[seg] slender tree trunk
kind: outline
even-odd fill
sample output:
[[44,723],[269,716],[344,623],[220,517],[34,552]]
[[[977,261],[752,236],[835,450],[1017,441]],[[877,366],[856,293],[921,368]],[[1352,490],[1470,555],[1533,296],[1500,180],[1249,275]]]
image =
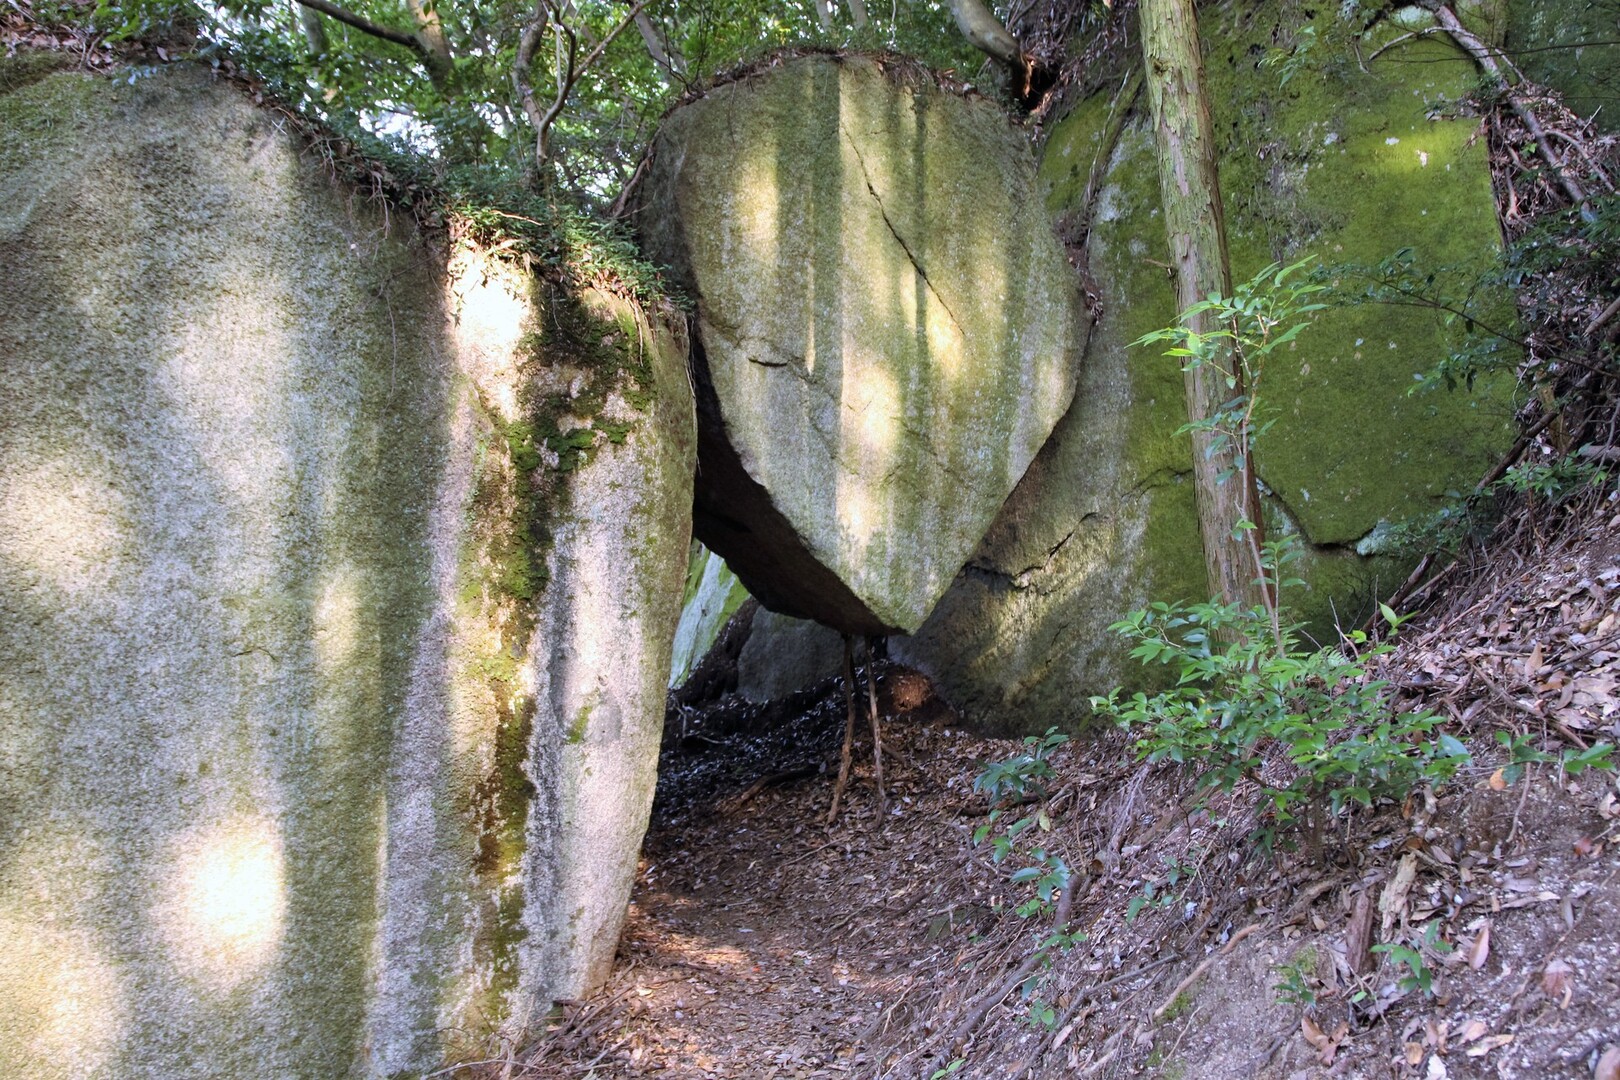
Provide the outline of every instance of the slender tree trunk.
[[949,0],[949,5],[959,29],[971,44],[987,54],[1020,70],[1024,69],[1024,58],[1019,43],[982,0]]
[[317,58],[324,56],[328,48],[328,41],[321,14],[313,9],[295,3],[301,29],[305,37],[306,45],[311,56]]
[[[1178,307],[1183,312],[1212,294],[1230,296],[1232,285],[1222,203],[1219,190],[1212,125],[1204,83],[1200,43],[1192,0],[1140,0],[1139,12],[1149,104],[1156,137],[1164,218],[1178,287]],[[1226,601],[1269,607],[1266,591],[1257,583],[1260,572],[1252,553],[1258,550],[1260,518],[1252,469],[1236,470],[1236,446],[1216,449],[1213,433],[1193,432],[1193,469],[1200,529],[1211,592]],[[1195,423],[1221,414],[1226,403],[1243,393],[1241,375],[1230,353],[1185,372],[1185,392],[1189,421]],[[1186,324],[1197,334],[1214,329],[1206,315]],[[1256,531],[1245,537],[1238,527],[1243,520],[1254,523]],[[1227,385],[1232,375],[1238,376],[1236,386]]]
[[430,79],[439,90],[444,91],[452,69],[452,56],[437,9],[428,9],[421,0],[407,0],[407,5],[418,27],[417,37],[424,47],[423,55]]
[[644,11],[637,11],[634,21],[648,52],[666,83],[676,80],[684,81],[687,69],[684,59],[660,34]]

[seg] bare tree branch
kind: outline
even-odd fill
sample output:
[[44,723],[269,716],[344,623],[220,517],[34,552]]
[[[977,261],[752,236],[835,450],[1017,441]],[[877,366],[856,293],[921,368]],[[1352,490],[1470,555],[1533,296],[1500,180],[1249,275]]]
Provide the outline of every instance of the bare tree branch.
[[370,36],[402,46],[410,50],[426,63],[430,54],[428,46],[414,34],[391,27],[382,25],[346,10],[327,0],[295,0],[301,5],[321,13]]
[[[550,23],[550,9],[546,0],[537,0],[535,11],[522,30],[512,72],[512,81],[522,110],[531,127],[538,133],[542,127],[544,116],[536,101],[529,74],[536,52]],[[537,142],[537,156],[540,147]]]
[[949,5],[958,27],[971,44],[993,57],[1022,70],[1026,65],[1020,44],[981,0],[949,0]]
[[1552,146],[1537,116],[1523,96],[1514,90],[1503,68],[1507,61],[1488,45],[1465,28],[1449,5],[1442,3],[1425,4],[1436,17],[1441,27],[1466,51],[1471,55],[1492,80],[1499,92],[1505,95],[1510,105],[1529,131],[1542,158],[1546,161],[1559,184],[1586,221],[1595,221],[1595,216],[1584,188],[1568,169],[1567,164]]
[[687,67],[685,60],[658,32],[644,11],[638,11],[635,16],[635,23],[650,56],[667,81],[673,79],[685,82]]
[[[538,0],[535,12],[522,32],[512,74],[513,83],[524,112],[536,134],[535,161],[538,170],[543,170],[549,154],[549,133],[578,80],[601,56],[609,45],[633,22],[651,0],[638,0],[622,20],[609,31],[582,60],[576,61],[577,33],[561,21],[562,8],[555,8],[546,0]],[[549,107],[541,111],[528,76],[535,54],[548,27],[555,33],[558,52],[556,75],[557,94]]]

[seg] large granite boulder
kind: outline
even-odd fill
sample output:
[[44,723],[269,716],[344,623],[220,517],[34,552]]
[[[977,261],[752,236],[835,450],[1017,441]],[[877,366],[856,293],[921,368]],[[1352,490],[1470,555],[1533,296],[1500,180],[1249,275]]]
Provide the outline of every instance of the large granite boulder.
[[32,1078],[361,1077],[416,1075],[525,1030],[559,997],[585,993],[610,963],[651,798],[669,658],[688,543],[694,424],[682,342],[626,302],[601,293],[564,294],[459,242],[453,247],[332,180],[279,118],[188,66],[104,78],[0,61],[0,615],[0,1075]]
[[[1094,162],[1103,178],[1091,216],[1087,258],[1105,312],[1090,338],[1076,400],[964,571],[918,634],[892,642],[892,655],[925,671],[974,724],[986,730],[1034,730],[1087,718],[1087,696],[1165,676],[1132,660],[1108,624],[1150,601],[1207,597],[1186,440],[1172,435],[1186,418],[1178,363],[1128,343],[1175,320],[1153,142],[1144,100],[1119,102],[1107,92],[1080,102],[1053,126],[1041,165],[1052,212],[1083,221]],[[1362,69],[1343,34],[1337,7],[1271,3],[1211,9],[1203,27],[1235,276],[1241,281],[1272,261],[1315,255],[1321,264],[1374,264],[1408,246],[1423,267],[1449,267],[1460,282],[1491,268],[1500,250],[1490,179],[1476,120],[1430,110],[1434,101],[1466,95],[1478,82],[1471,62],[1442,37],[1416,37]],[[1447,353],[1463,328],[1419,307],[1357,306],[1327,310],[1267,371],[1263,396],[1279,414],[1255,453],[1273,534],[1297,531],[1305,542],[1304,587],[1284,597],[1321,640],[1329,641],[1336,621],[1355,626],[1406,577],[1410,564],[1390,553],[1393,527],[1431,514],[1477,481],[1513,440],[1511,376],[1452,392],[1410,393],[1415,375]],[[1284,84],[1281,72],[1258,61],[1300,42],[1304,67]],[[1360,46],[1366,56],[1405,28],[1397,24]],[[1131,110],[1116,142],[1105,137],[1119,108]]]
[[674,110],[661,125],[648,178],[642,230],[651,256],[670,265],[697,305],[695,352],[700,432],[695,530],[767,608],[850,632],[910,631],[923,622],[1071,401],[1086,318],[1075,282],[1037,195],[1033,157],[1025,139],[990,102],[948,91],[919,69],[871,58],[812,55],[769,64]]

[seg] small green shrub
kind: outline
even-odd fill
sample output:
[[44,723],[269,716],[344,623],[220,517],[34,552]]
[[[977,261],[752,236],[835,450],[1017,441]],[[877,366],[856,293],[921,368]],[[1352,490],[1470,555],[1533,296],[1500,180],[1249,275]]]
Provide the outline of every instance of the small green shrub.
[[[972,789],[986,796],[992,808],[987,821],[975,830],[973,838],[975,845],[990,840],[992,861],[999,865],[1015,852],[1018,840],[1033,829],[1036,835],[1052,831],[1052,821],[1043,806],[1018,817],[1009,824],[1003,824],[1009,808],[1045,798],[1047,781],[1055,775],[1049,761],[1050,755],[1069,741],[1069,736],[1053,727],[1042,736],[1025,737],[1023,751],[1004,760],[987,763],[975,779]],[[1028,864],[1014,871],[1008,880],[1014,885],[1030,884],[1034,895],[1017,906],[1019,915],[1026,918],[1046,910],[1070,879],[1070,870],[1060,856],[1039,844],[1024,854]]]
[[1295,1004],[1309,1007],[1316,1004],[1317,996],[1315,988],[1318,982],[1316,976],[1317,956],[1314,949],[1308,948],[1299,952],[1289,961],[1276,968],[1279,981],[1273,988],[1277,1001],[1281,1004]]
[[1499,483],[1501,487],[1517,493],[1538,498],[1554,505],[1561,503],[1581,492],[1605,487],[1610,478],[1608,471],[1600,464],[1573,454],[1543,462],[1523,462],[1508,469]]
[[1133,922],[1144,910],[1168,908],[1174,905],[1198,876],[1199,863],[1195,860],[1186,862],[1171,857],[1164,874],[1144,882],[1141,892],[1127,903],[1126,922]]
[[1499,731],[1495,733],[1495,740],[1508,752],[1508,763],[1501,768],[1502,778],[1508,785],[1517,784],[1530,764],[1557,763],[1561,770],[1569,776],[1577,776],[1589,769],[1610,773],[1615,772],[1617,767],[1612,758],[1615,747],[1612,743],[1598,742],[1587,748],[1566,748],[1557,755],[1534,748],[1531,735]]
[[[1459,740],[1438,731],[1440,719],[1429,711],[1393,711],[1385,682],[1370,676],[1369,661],[1388,652],[1400,619],[1386,606],[1382,611],[1391,635],[1376,643],[1357,630],[1329,648],[1309,648],[1281,602],[1283,590],[1302,583],[1285,577],[1286,566],[1300,554],[1297,537],[1252,547],[1255,577],[1272,591],[1268,607],[1251,607],[1215,599],[1202,603],[1155,603],[1113,624],[1111,629],[1134,643],[1130,654],[1144,664],[1167,664],[1177,672],[1174,688],[1152,696],[1140,692],[1122,700],[1119,690],[1090,700],[1095,712],[1137,734],[1137,748],[1148,761],[1192,765],[1202,787],[1231,792],[1246,782],[1257,790],[1262,819],[1257,838],[1268,847],[1278,832],[1323,809],[1329,816],[1385,798],[1402,799],[1417,787],[1447,781],[1469,757]],[[1247,471],[1255,443],[1266,431],[1260,396],[1269,357],[1304,331],[1325,287],[1301,273],[1309,259],[1284,267],[1275,263],[1241,285],[1231,298],[1212,297],[1183,313],[1181,325],[1145,335],[1135,344],[1169,343],[1166,354],[1190,368],[1216,362],[1230,349],[1229,386],[1245,390],[1214,415],[1181,428],[1206,431],[1235,458],[1230,480]],[[1186,325],[1194,315],[1212,315],[1218,328],[1198,334]]]
[[1439,937],[1440,923],[1436,921],[1428,924],[1419,940],[1415,943],[1397,941],[1372,946],[1371,952],[1388,956],[1399,972],[1398,985],[1403,992],[1419,990],[1426,996],[1433,996],[1435,992],[1433,986],[1434,969],[1428,962],[1427,956],[1444,957],[1454,951],[1454,946]]
[[[1277,829],[1294,824],[1313,806],[1322,805],[1334,816],[1351,805],[1370,806],[1380,798],[1399,800],[1421,785],[1443,783],[1470,759],[1465,747],[1451,735],[1439,732],[1440,718],[1428,711],[1394,711],[1389,707],[1387,682],[1369,676],[1369,661],[1392,650],[1389,638],[1373,644],[1361,630],[1347,635],[1342,646],[1314,649],[1302,647],[1298,626],[1284,625],[1278,642],[1268,612],[1212,601],[1193,605],[1157,603],[1114,624],[1111,629],[1136,643],[1130,654],[1146,664],[1168,664],[1177,669],[1176,687],[1151,697],[1139,692],[1122,701],[1118,691],[1091,700],[1097,713],[1138,734],[1137,747],[1143,758],[1195,766],[1200,786],[1230,792],[1246,781],[1254,785],[1263,815],[1262,838],[1269,843]],[[1279,749],[1287,761],[1281,769],[1267,766],[1267,752]],[[1382,611],[1393,632],[1400,621],[1387,607]]]

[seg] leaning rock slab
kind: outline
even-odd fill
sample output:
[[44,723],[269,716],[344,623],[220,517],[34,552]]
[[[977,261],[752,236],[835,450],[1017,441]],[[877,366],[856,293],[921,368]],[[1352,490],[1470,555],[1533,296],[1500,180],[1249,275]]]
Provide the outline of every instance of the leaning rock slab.
[[685,597],[675,636],[668,687],[676,689],[682,686],[705,658],[738,608],[749,599],[748,593],[722,559],[699,543],[694,543],[687,574]]
[[31,1078],[364,1077],[419,1075],[525,1029],[559,997],[585,993],[609,964],[650,803],[669,657],[687,547],[695,433],[682,344],[619,298],[548,290],[512,266],[421,232],[330,180],[279,119],[202,71],[180,66],[117,81],[0,60],[0,595],[0,1075]]
[[767,608],[850,632],[910,631],[922,623],[1072,399],[1085,316],[1076,285],[1036,192],[1033,158],[1025,140],[990,102],[945,91],[919,70],[860,57],[809,56],[784,61],[714,89],[668,115],[657,138],[643,231],[651,256],[670,265],[696,303],[700,444],[695,530]]
[[[1103,139],[1118,104],[1107,92],[1081,102],[1054,125],[1041,165],[1053,212],[1089,218],[1088,260],[1105,312],[1091,336],[1076,401],[951,589],[916,636],[891,642],[894,656],[925,671],[974,725],[985,731],[1035,731],[1088,718],[1087,697],[1121,686],[1146,689],[1169,672],[1133,661],[1109,624],[1150,601],[1199,600],[1207,596],[1186,438],[1172,435],[1185,420],[1182,378],[1175,361],[1128,343],[1176,320],[1174,291],[1162,268],[1165,246],[1152,133],[1139,100],[1115,145]],[[1277,42],[1305,41],[1300,7],[1270,3],[1215,10],[1203,26],[1234,272],[1240,282],[1271,262],[1315,255],[1320,264],[1375,264],[1407,246],[1423,266],[1461,268],[1462,279],[1491,271],[1500,250],[1489,171],[1473,120],[1430,115],[1429,102],[1467,95],[1478,82],[1470,61],[1447,41],[1425,36],[1359,69],[1333,6],[1316,10],[1320,63],[1281,86],[1278,70],[1258,63]],[[1409,394],[1414,378],[1458,344],[1439,316],[1416,309],[1367,305],[1331,308],[1269,365],[1263,392],[1277,418],[1254,451],[1272,535],[1296,532],[1304,542],[1303,587],[1284,597],[1318,640],[1332,641],[1335,623],[1354,626],[1400,585],[1411,567],[1386,546],[1394,529],[1443,509],[1498,461],[1514,438],[1511,379],[1480,379],[1473,391]],[[1364,56],[1402,31],[1393,27],[1361,46]],[[1095,169],[1103,175],[1094,207],[1084,205]]]

